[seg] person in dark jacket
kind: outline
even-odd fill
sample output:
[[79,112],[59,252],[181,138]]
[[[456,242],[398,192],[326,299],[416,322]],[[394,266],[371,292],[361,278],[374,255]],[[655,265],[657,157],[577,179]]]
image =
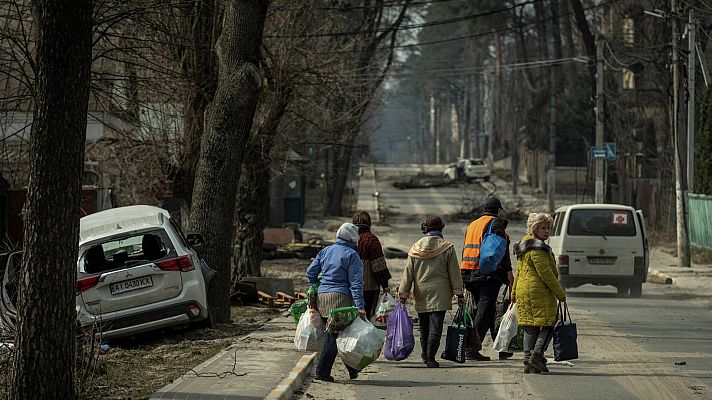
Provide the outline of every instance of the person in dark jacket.
[[[512,284],[513,276],[509,250],[509,237],[505,230],[508,221],[499,213],[504,211],[500,200],[495,197],[488,197],[483,206],[483,215],[469,224],[465,238],[462,261],[460,267],[463,281],[466,289],[472,293],[477,305],[477,311],[475,317],[473,332],[467,334],[472,334],[476,332],[479,338],[484,338],[488,330],[493,330],[494,326],[496,300],[501,284]],[[507,240],[507,249],[495,272],[487,275],[480,273],[479,266],[480,245],[484,234],[490,229],[495,234]],[[490,358],[483,355],[474,348],[468,348],[467,359],[489,362]],[[503,359],[511,357],[512,353],[500,352],[498,358]]]
[[380,241],[371,231],[371,217],[366,211],[359,211],[353,215],[352,221],[358,228],[359,237],[358,244],[358,253],[364,266],[363,283],[363,290],[365,305],[366,316],[369,321],[376,310],[379,295],[382,289],[383,293],[389,292],[389,280],[391,276],[387,266]]

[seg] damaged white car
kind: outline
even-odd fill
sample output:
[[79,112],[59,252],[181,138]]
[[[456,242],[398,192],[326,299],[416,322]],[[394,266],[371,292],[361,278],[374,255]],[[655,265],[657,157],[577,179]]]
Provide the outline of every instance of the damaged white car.
[[[77,316],[83,330],[93,330],[100,333],[106,339],[136,334],[160,328],[195,323],[203,325],[213,325],[207,307],[207,285],[215,274],[191,247],[203,244],[201,235],[188,235],[187,239],[165,209],[149,206],[128,206],[100,212],[83,217],[80,222],[79,258],[77,264],[78,275],[76,284]],[[17,290],[12,278],[20,264],[11,262],[21,257],[21,253],[11,253],[5,273],[2,298],[8,301],[3,310],[5,324],[14,318],[14,299]]]

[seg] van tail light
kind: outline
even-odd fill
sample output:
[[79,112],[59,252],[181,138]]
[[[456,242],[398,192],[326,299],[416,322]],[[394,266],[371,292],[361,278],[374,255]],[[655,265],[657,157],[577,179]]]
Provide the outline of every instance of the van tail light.
[[84,278],[77,280],[75,287],[75,291],[76,295],[78,295],[87,290],[97,285],[100,277],[100,275]]
[[565,255],[560,255],[562,256],[558,256],[558,267],[560,275],[568,275],[569,271],[569,256]]
[[181,257],[165,260],[155,263],[159,268],[164,271],[182,271],[184,272],[196,269],[195,268],[192,261],[190,256],[181,256]]
[[644,273],[644,267],[645,269],[644,261],[644,257],[638,256],[637,255],[634,259],[634,275],[638,276],[638,275],[642,276]]

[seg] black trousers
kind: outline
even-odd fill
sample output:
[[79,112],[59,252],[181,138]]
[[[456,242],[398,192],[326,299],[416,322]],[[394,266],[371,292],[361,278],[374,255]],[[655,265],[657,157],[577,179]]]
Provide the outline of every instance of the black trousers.
[[488,330],[494,331],[495,312],[497,296],[502,283],[496,279],[489,279],[481,282],[469,282],[465,283],[465,288],[472,293],[477,305],[477,310],[474,319],[475,329],[480,337],[483,341]]
[[378,305],[378,299],[380,294],[380,290],[364,290],[363,293],[365,305],[366,317],[370,321],[373,314],[375,314],[376,308]]
[[439,311],[422,313],[418,313],[420,332],[420,339],[423,357],[430,360],[434,360],[436,354],[439,347],[442,335],[445,316],[445,310]]

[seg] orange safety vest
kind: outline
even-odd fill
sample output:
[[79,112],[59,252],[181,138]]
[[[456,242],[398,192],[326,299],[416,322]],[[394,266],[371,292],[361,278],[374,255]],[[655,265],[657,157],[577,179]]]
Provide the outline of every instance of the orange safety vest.
[[491,216],[485,215],[470,223],[467,229],[465,237],[462,259],[460,266],[460,270],[479,270],[479,265],[480,247],[483,235],[487,226],[495,217]]

